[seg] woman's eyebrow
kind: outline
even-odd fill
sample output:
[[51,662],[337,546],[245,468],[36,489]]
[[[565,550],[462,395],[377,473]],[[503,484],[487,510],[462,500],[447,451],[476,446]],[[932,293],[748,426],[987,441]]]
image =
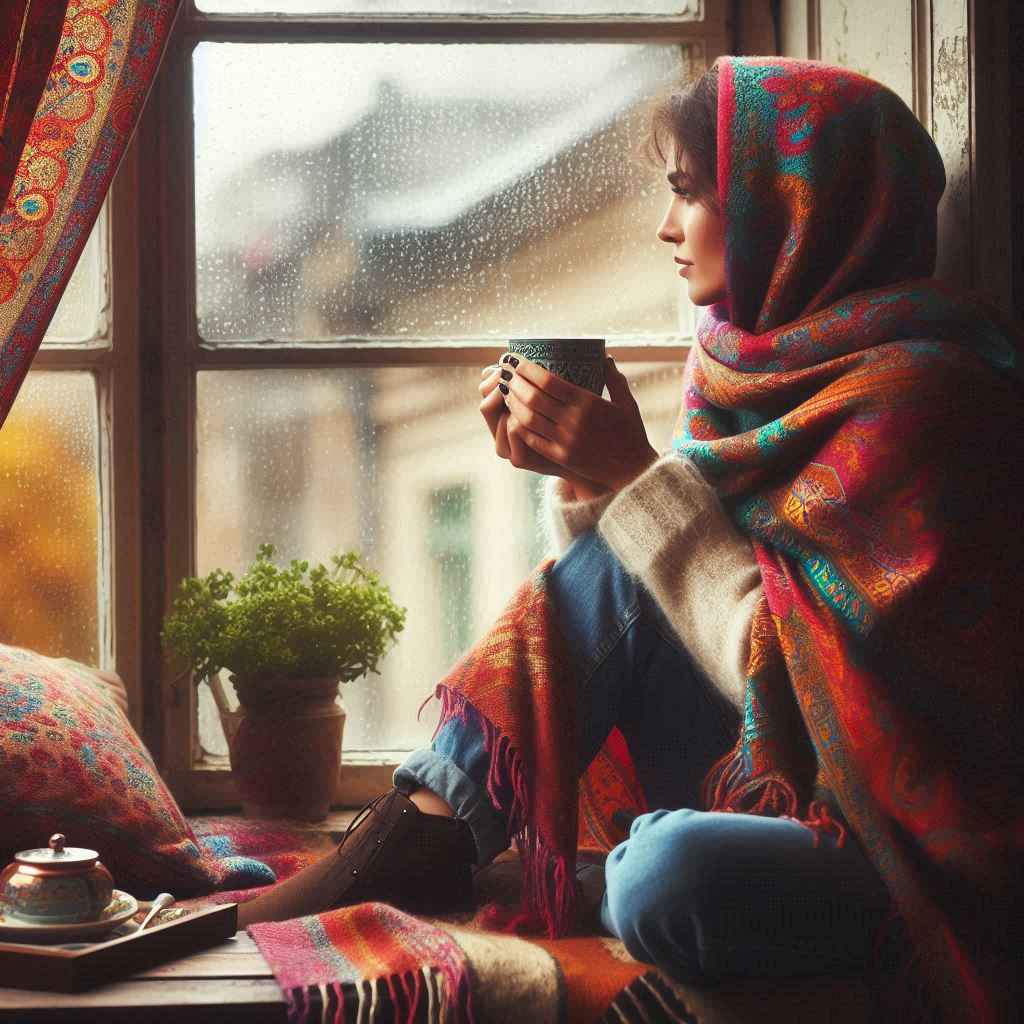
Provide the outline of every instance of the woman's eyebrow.
[[686,172],[681,170],[676,170],[667,174],[667,179],[669,183],[680,187],[689,184],[690,179]]

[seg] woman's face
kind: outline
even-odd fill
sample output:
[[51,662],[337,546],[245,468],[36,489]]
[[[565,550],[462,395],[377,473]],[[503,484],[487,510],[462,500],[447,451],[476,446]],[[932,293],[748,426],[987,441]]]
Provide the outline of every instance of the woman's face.
[[666,167],[668,180],[673,194],[664,218],[657,231],[658,238],[673,245],[678,272],[687,282],[689,300],[696,305],[703,306],[726,300],[726,286],[724,248],[720,216],[697,200],[687,168],[686,153],[677,161],[674,152],[669,152]]

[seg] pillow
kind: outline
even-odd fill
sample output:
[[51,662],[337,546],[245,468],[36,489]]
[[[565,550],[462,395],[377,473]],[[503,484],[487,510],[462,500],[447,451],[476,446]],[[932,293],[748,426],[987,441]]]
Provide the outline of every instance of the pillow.
[[66,658],[48,659],[62,669],[66,669],[81,674],[85,674],[87,681],[106,695],[115,706],[127,716],[129,715],[129,705],[126,687],[120,676],[114,672],[104,671]]
[[[209,891],[226,880],[230,867],[199,844],[146,749],[117,703],[116,690],[76,663],[48,658],[26,650],[0,645],[0,870],[19,850],[45,846],[52,833],[65,833],[68,845],[95,849],[112,874],[116,887],[146,899],[165,889],[177,896]],[[254,864],[251,885],[266,884],[267,868]]]

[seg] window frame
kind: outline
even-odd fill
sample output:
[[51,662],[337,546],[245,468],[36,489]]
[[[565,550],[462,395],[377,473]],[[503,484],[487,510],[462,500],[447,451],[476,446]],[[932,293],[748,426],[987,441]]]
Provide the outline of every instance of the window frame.
[[[500,350],[491,345],[382,344],[369,339],[353,343],[234,343],[219,347],[202,343],[195,315],[193,211],[192,50],[201,42],[536,42],[540,40],[606,42],[677,41],[706,61],[729,50],[728,3],[699,0],[699,21],[679,18],[452,16],[327,17],[210,15],[197,12],[193,0],[186,0],[170,38],[161,71],[138,128],[133,187],[136,196],[135,237],[131,239],[140,317],[140,438],[147,458],[140,464],[142,506],[126,513],[142,517],[139,536],[145,590],[134,594],[142,631],[143,731],[173,792],[186,809],[223,809],[238,806],[225,757],[201,756],[197,725],[197,693],[190,674],[164,657],[159,636],[163,613],[170,606],[177,581],[195,572],[196,528],[196,381],[200,370],[422,366],[479,367],[493,361]],[[406,751],[372,751],[355,755],[345,751],[335,803],[345,806],[359,805],[389,786],[392,772]],[[640,344],[609,348],[620,359],[653,364],[684,358],[688,344]]]
[[101,312],[101,327],[92,339],[74,342],[44,341],[33,359],[31,373],[87,372],[92,376],[97,397],[98,479],[98,644],[100,668],[117,670],[126,684],[131,722],[136,729],[144,730],[145,689],[142,685],[142,624],[137,612],[142,585],[139,539],[140,495],[137,483],[140,469],[139,318],[139,267],[130,255],[137,250],[138,145],[129,145],[93,231],[100,231],[100,262],[106,300]]

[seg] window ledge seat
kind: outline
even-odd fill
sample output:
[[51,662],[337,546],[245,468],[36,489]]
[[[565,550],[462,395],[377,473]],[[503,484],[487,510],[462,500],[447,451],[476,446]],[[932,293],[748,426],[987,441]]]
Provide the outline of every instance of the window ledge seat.
[[[577,938],[541,943],[551,962],[538,976],[545,983],[555,977],[572,1007],[574,1020],[641,1019],[651,1024],[773,1024],[865,1024],[872,1019],[870,993],[862,978],[824,977],[773,982],[757,981],[717,986],[666,986],[654,972],[630,973],[612,986],[600,976],[610,970],[617,977],[632,960],[615,940],[595,938],[597,944],[581,952],[576,946],[593,940]],[[287,1022],[287,1003],[266,960],[248,933],[242,932],[218,945],[85,992],[66,994],[0,988],[0,1016],[24,1024],[62,1024],[66,1022],[136,1022],[178,1024],[182,1022]],[[522,875],[516,854],[511,850],[475,876],[478,903],[518,901]],[[507,945],[488,953],[457,937],[464,947],[480,1004],[489,1003],[487,978],[492,977],[499,1000],[510,997],[501,979],[509,965]],[[338,842],[358,809],[333,810],[326,822],[308,827]],[[391,1024],[390,1004],[381,1005],[372,1017],[374,1024]],[[481,1004],[477,1018],[483,1021],[511,1019],[503,1014],[491,1016]],[[623,1011],[645,1005],[643,1017],[622,1016]],[[607,993],[595,1001],[594,987]],[[352,1020],[360,1012],[352,1002]],[[521,941],[505,936],[504,944]],[[528,959],[537,960],[537,949]]]

